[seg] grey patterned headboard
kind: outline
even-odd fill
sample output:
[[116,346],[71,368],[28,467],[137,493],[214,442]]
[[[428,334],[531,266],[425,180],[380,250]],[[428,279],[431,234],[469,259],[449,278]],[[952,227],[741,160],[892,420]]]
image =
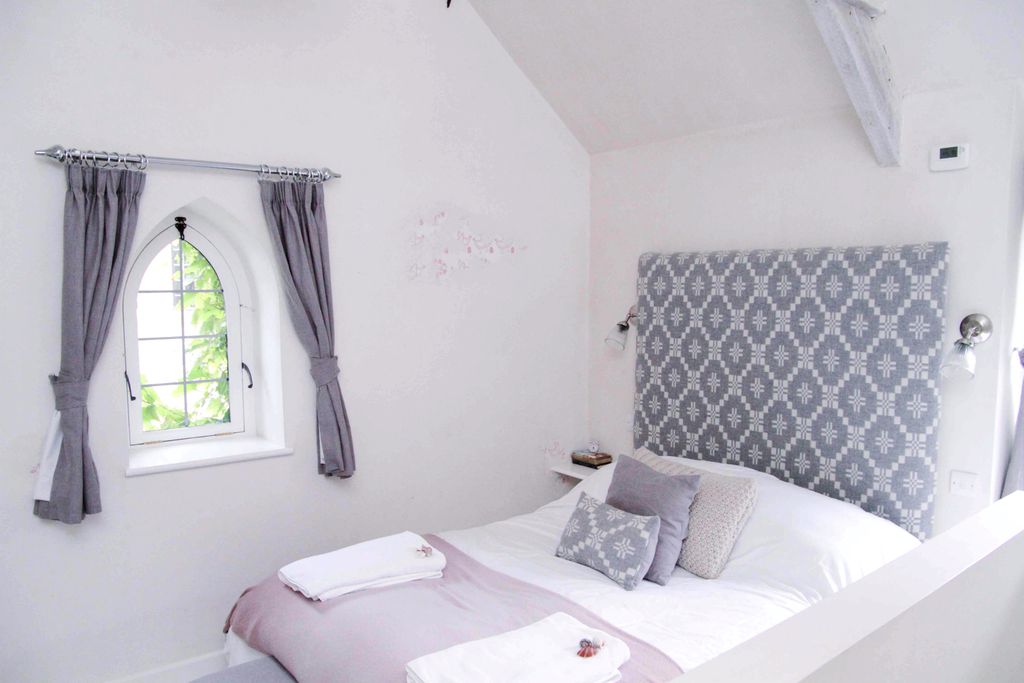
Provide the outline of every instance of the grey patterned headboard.
[[856,505],[895,522],[920,538],[927,538],[932,526],[939,412],[939,367],[941,362],[946,288],[947,243],[931,243],[908,246],[700,253],[645,254],[640,258],[634,442],[662,454],[741,464]]

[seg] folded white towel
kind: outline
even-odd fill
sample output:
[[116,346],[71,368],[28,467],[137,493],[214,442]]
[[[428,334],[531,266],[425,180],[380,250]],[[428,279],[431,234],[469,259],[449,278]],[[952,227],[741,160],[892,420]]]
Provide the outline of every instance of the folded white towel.
[[[438,549],[432,547],[419,535],[407,531],[401,533],[360,543],[327,553],[296,561],[280,569],[278,575],[282,582],[311,599],[326,600],[362,589],[385,586],[426,578],[440,578],[447,559]],[[420,551],[423,547],[431,549],[427,552]]]
[[[460,644],[413,660],[406,667],[407,683],[526,683],[612,683],[622,678],[618,670],[630,657],[628,646],[621,640],[601,631],[586,626],[568,614],[558,612],[528,626],[499,635]],[[576,656],[583,638],[605,643],[594,657],[586,658]]]

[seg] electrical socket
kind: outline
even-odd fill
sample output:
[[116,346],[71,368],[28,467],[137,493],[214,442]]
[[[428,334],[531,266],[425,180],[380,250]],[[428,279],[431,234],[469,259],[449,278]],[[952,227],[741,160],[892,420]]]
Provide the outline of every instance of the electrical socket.
[[976,473],[953,470],[950,475],[950,492],[956,495],[967,497],[973,497],[977,494],[978,484],[978,476]]

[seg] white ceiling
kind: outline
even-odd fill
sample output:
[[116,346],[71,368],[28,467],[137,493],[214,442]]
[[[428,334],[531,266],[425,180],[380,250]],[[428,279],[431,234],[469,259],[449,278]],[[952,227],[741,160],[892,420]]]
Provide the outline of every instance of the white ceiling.
[[1024,78],[1024,0],[890,0],[885,14],[877,20],[878,33],[890,56],[897,83],[903,93],[940,89],[973,83],[1014,78]]
[[718,128],[845,106],[847,97],[803,0],[513,0],[471,0],[475,8],[507,50],[589,152],[596,153]]
[[[473,0],[472,4],[502,44],[588,151],[598,153],[713,129],[823,112],[851,105],[803,0]],[[889,51],[898,88],[902,93],[983,79],[1024,76],[1024,0],[893,0],[878,23],[879,33]]]

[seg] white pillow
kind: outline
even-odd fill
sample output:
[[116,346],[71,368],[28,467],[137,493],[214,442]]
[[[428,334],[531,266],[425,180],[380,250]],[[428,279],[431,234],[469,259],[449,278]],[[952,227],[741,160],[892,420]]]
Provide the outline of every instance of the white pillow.
[[[777,479],[769,474],[736,465],[682,458],[682,462],[696,470],[729,476],[753,479],[757,483],[758,493],[754,508],[735,545],[718,581],[757,581],[790,589],[811,603],[831,594],[919,545],[918,539],[895,524],[852,505]],[[604,501],[614,470],[614,463],[603,467],[575,487],[555,503],[565,508],[565,519],[559,523],[563,527],[581,491]]]
[[720,576],[720,580],[761,581],[793,589],[810,601],[816,601],[846,586],[919,545],[918,539],[897,525],[851,504],[782,481],[769,474],[736,465],[689,459],[683,459],[686,464],[698,470],[729,476],[751,478],[757,483],[758,495],[754,508],[732,551],[729,561]]
[[689,528],[678,561],[679,566],[702,578],[713,579],[720,575],[729,559],[731,552],[753,509],[757,495],[757,487],[753,479],[745,477],[726,476],[691,467],[687,459],[675,457],[662,457],[645,448],[639,448],[632,457],[667,475],[701,475],[699,487],[690,509]]

